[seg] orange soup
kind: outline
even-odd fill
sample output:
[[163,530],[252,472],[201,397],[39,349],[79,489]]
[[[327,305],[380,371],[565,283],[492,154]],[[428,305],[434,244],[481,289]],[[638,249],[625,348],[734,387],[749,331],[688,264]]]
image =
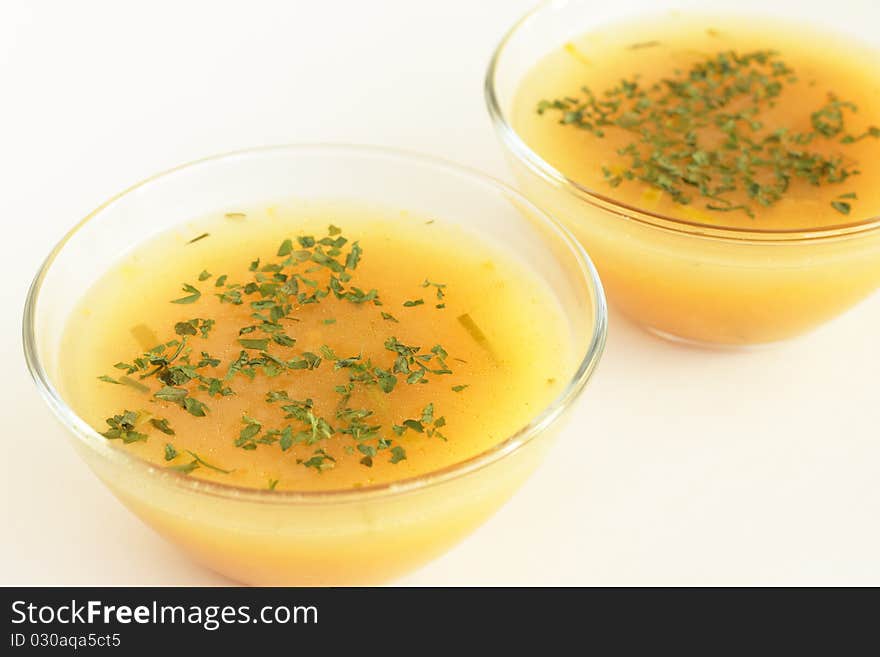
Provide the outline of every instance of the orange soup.
[[65,393],[73,408],[110,441],[163,468],[238,486],[284,490],[343,489],[396,481],[446,467],[484,451],[522,427],[559,393],[571,368],[570,342],[557,300],[522,261],[460,229],[425,218],[401,217],[399,213],[339,205],[305,211],[293,205],[232,211],[200,222],[197,229],[164,234],[130,252],[89,291],[70,321],[65,338]]
[[538,63],[522,83],[514,106],[513,123],[519,135],[551,165],[584,187],[630,206],[677,218],[716,225],[768,229],[814,229],[880,215],[880,126],[880,73],[876,51],[834,35],[811,33],[764,22],[731,19],[719,20],[674,15],[666,19],[591,32],[563,45]]

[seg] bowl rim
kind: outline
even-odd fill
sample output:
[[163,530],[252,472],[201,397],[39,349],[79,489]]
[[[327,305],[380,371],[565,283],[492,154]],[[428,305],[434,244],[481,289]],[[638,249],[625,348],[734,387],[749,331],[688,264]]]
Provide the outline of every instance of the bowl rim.
[[[604,350],[607,332],[608,314],[604,291],[596,269],[583,247],[563,225],[538,208],[509,185],[476,169],[441,158],[399,149],[367,145],[331,143],[290,143],[248,148],[225,152],[191,161],[165,170],[137,182],[104,202],[78,222],[57,242],[39,268],[28,290],[23,312],[22,339],[27,368],[44,400],[61,423],[87,448],[118,465],[140,469],[149,477],[197,493],[232,499],[273,504],[361,502],[368,499],[391,497],[439,485],[485,468],[518,451],[555,421],[579,395],[590,378]],[[398,159],[436,168],[461,176],[503,194],[528,210],[547,230],[553,240],[562,243],[580,266],[579,274],[586,284],[594,314],[590,341],[574,373],[562,391],[524,426],[480,453],[440,469],[395,481],[356,488],[329,489],[316,491],[259,489],[200,479],[162,467],[112,444],[73,411],[52,383],[43,366],[37,346],[35,323],[42,285],[54,262],[69,241],[90,221],[134,192],[141,192],[177,173],[242,157],[259,157],[285,152],[295,155],[310,151]]]
[[484,78],[484,98],[491,121],[501,141],[516,158],[541,179],[587,203],[615,215],[624,220],[630,220],[666,231],[690,236],[745,243],[783,243],[835,239],[880,229],[880,215],[857,221],[815,229],[757,229],[715,225],[681,219],[639,208],[587,187],[569,178],[536,153],[514,130],[498,97],[496,79],[500,64],[510,43],[520,32],[547,12],[566,8],[578,0],[543,0],[518,19],[504,34],[492,54]]

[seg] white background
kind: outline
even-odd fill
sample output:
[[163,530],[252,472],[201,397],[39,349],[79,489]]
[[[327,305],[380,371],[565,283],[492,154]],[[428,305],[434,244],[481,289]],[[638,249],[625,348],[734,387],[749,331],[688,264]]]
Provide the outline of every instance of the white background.
[[[4,443],[0,452],[0,584],[220,584],[225,580],[193,564],[122,508],[78,460],[27,377],[20,346],[20,312],[28,284],[49,247],[74,223],[113,193],[161,169],[210,154],[255,145],[302,141],[377,143],[440,155],[509,178],[482,103],[484,66],[503,31],[530,6],[532,0],[319,2],[4,2],[0,6],[0,219],[3,229],[0,285],[0,408]],[[449,554],[399,582],[403,584],[880,584],[880,384],[880,298],[876,297],[808,337],[757,351],[715,352],[683,348],[652,338],[613,313],[606,355],[563,436],[542,468],[501,512]]]

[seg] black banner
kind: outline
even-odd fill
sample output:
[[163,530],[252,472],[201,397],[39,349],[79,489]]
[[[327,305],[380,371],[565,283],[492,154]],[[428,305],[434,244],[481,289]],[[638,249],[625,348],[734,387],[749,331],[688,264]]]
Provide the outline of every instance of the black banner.
[[131,654],[151,649],[181,651],[185,648],[239,650],[270,655],[278,650],[331,649],[331,655],[346,650],[378,649],[399,646],[401,641],[413,652],[419,644],[426,648],[444,643],[452,645],[468,636],[502,637],[505,633],[544,624],[542,631],[553,631],[558,625],[573,621],[582,613],[549,593],[535,590],[531,593],[495,590],[360,588],[120,588],[103,587],[97,588],[3,588],[5,635],[0,655],[49,650],[56,654],[102,653]]
[[[490,643],[496,650],[506,646],[522,649],[524,640],[534,645],[578,648],[578,653],[611,646],[614,653],[652,653],[661,648],[697,647],[704,654],[759,647],[787,649],[806,640],[813,649],[829,648],[832,654],[849,654],[845,646],[865,648],[876,643],[876,636],[861,644],[860,632],[873,631],[873,607],[840,604],[850,593],[822,593],[812,605],[807,601],[816,593],[751,591],[582,589],[408,589],[156,588],[3,588],[2,593],[5,630],[0,654],[40,653],[67,654],[139,654],[152,649],[181,654],[188,649],[244,650],[249,654],[277,654],[308,649],[329,650],[331,655],[351,651],[405,653],[444,648],[467,652],[473,642]],[[844,623],[845,632],[834,631],[834,620]]]

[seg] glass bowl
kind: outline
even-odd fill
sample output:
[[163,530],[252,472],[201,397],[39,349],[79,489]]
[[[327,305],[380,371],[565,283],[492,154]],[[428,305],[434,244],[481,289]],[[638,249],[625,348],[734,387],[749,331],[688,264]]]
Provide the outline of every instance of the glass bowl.
[[743,230],[678,220],[616,202],[605,193],[586,188],[564,176],[524,142],[511,125],[511,111],[521,80],[542,57],[578,36],[615,22],[677,10],[701,14],[789,18],[843,34],[872,46],[880,43],[875,26],[880,19],[880,4],[852,0],[839,4],[747,0],[732,2],[629,0],[602,4],[587,0],[554,0],[540,5],[509,30],[492,57],[484,84],[488,110],[521,191],[538,206],[566,224],[591,253],[612,304],[636,323],[664,336],[701,344],[742,345],[779,341],[806,332],[861,301],[880,285],[880,217],[865,217],[856,222],[810,231]]
[[[114,494],[144,521],[203,564],[237,581],[262,585],[348,585],[380,583],[406,572],[448,549],[493,513],[537,466],[567,410],[583,390],[603,350],[606,331],[606,309],[601,284],[587,255],[569,233],[512,189],[477,172],[431,158],[375,148],[319,145],[295,145],[256,149],[212,157],[167,171],[136,185],[104,204],[74,227],[51,252],[32,283],[24,311],[23,332],[26,361],[39,390],[66,430],[76,450]],[[393,483],[356,489],[304,492],[247,489],[205,481],[152,465],[104,439],[65,403],[59,383],[62,333],[70,313],[84,292],[127,250],[161,232],[196,218],[231,207],[249,207],[283,198],[348,200],[412,211],[412,216],[462,224],[522,258],[556,295],[565,315],[575,361],[570,363],[570,378],[562,393],[527,424],[486,451],[450,467]]]

